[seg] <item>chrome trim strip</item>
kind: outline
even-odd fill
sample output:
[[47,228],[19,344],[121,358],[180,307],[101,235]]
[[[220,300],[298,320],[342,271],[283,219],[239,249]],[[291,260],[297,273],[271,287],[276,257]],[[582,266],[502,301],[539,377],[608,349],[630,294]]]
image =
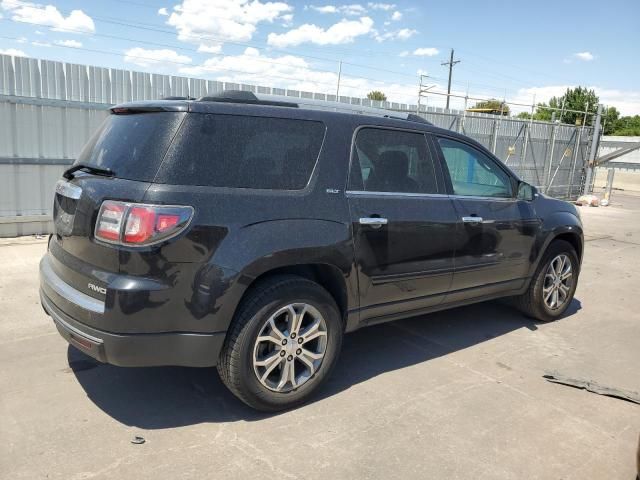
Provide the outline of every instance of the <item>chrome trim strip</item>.
[[346,190],[348,191],[344,192],[348,195],[363,196],[395,196],[411,198],[413,197],[422,198],[440,198],[461,199],[482,200],[502,202],[509,201],[517,201],[517,199],[510,197],[494,197],[472,196],[450,194],[437,194],[417,193],[395,192],[364,191]]
[[390,196],[413,197],[422,198],[420,197],[428,198],[432,197],[439,198],[448,198],[450,195],[442,194],[435,194],[415,193],[393,192],[364,191],[358,191],[348,190],[345,192],[347,195],[364,196]]
[[104,314],[105,310],[105,302],[94,298],[86,294],[75,289],[61,279],[53,270],[46,256],[42,261],[40,267],[40,271],[43,279],[49,287],[62,297],[84,309],[99,314]]
[[81,196],[82,192],[82,188],[67,181],[60,179],[56,184],[55,189],[56,193],[63,196],[71,199],[78,200]]
[[453,199],[458,199],[465,200],[463,199],[480,200],[495,201],[502,202],[509,201],[513,202],[518,200],[513,197],[493,197],[481,196],[463,195],[459,195],[453,194],[449,197]]

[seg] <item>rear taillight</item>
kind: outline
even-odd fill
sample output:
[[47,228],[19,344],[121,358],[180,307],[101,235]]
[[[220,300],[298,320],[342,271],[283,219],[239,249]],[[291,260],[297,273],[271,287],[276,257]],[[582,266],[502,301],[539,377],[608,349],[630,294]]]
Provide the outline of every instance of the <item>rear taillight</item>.
[[95,238],[108,243],[133,246],[144,246],[154,244],[177,235],[187,227],[193,216],[194,209],[189,206],[172,206],[140,204],[108,200],[103,202],[96,221]]

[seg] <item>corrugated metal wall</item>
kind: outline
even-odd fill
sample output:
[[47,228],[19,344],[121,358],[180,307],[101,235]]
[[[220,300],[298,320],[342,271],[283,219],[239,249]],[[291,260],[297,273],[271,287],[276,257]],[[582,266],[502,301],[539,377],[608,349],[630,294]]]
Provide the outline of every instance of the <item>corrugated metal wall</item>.
[[[71,163],[93,131],[101,123],[110,105],[130,101],[156,99],[168,96],[188,96],[197,97],[230,89],[321,100],[376,107],[399,111],[416,111],[418,106],[391,102],[381,102],[364,99],[284,89],[130,71],[0,55],[0,237],[51,232],[50,218],[54,186],[62,171]],[[436,125],[464,133],[486,146],[527,181],[542,188],[550,194],[562,198],[574,197],[581,191],[591,129],[515,119],[422,107],[420,113]]]

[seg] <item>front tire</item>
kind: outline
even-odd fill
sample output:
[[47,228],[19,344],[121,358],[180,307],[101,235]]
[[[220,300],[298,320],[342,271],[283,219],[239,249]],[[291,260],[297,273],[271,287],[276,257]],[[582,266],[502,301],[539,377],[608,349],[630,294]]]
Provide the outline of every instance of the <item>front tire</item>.
[[336,363],[342,345],[343,327],[340,312],[334,300],[328,292],[316,283],[301,277],[289,275],[271,277],[254,287],[243,300],[231,325],[221,353],[217,368],[223,382],[234,395],[251,407],[263,411],[278,411],[294,407],[306,401],[326,379]]
[[574,247],[569,243],[563,240],[555,240],[548,247],[534,275],[526,292],[522,295],[515,297],[516,306],[525,314],[538,320],[545,322],[553,321],[563,315],[571,303],[577,286],[580,264]]

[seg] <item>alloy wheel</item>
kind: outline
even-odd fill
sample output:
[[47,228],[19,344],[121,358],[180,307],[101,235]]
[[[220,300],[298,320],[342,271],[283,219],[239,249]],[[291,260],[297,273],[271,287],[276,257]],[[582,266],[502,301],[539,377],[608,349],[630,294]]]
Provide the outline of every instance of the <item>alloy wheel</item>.
[[311,305],[304,303],[292,303],[279,309],[267,319],[261,328],[253,349],[253,363],[254,371],[261,384],[270,390],[280,393],[285,393],[296,389],[309,381],[318,370],[326,353],[327,343],[327,325],[325,320],[318,310]]
[[564,306],[568,300],[573,283],[573,274],[571,261],[567,254],[560,254],[553,258],[549,264],[545,274],[542,292],[544,303],[551,310],[556,310]]

